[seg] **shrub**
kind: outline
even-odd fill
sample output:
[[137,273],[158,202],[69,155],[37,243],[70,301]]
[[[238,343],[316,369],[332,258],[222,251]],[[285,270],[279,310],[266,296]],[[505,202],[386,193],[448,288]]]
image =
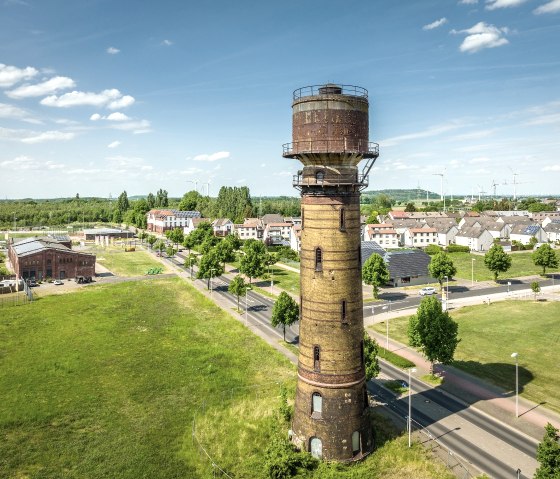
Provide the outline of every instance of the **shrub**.
[[392,352],[378,345],[379,352],[378,353],[378,357],[384,359],[392,364],[396,366],[404,369],[414,367],[416,365],[407,359]]
[[454,244],[451,244],[447,246],[447,252],[451,253],[458,252],[464,252],[468,253],[470,252],[470,248],[467,246],[458,245]]
[[423,250],[429,255],[432,255],[437,254],[437,253],[442,251],[442,249],[440,246],[433,244],[429,245]]

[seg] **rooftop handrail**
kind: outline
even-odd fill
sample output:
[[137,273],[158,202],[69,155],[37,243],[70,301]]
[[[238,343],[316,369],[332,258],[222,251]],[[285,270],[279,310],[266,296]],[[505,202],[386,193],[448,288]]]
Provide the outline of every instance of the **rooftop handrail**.
[[294,90],[293,95],[294,100],[305,97],[316,96],[331,93],[321,93],[321,89],[338,89],[342,90],[340,94],[350,96],[359,97],[367,99],[368,97],[368,92],[365,88],[353,85],[348,85],[336,84],[326,84],[305,86],[298,89]]
[[379,155],[379,144],[372,142],[367,142],[360,139],[342,138],[344,139],[328,139],[302,140],[283,144],[283,155],[298,153],[347,153],[365,153]]

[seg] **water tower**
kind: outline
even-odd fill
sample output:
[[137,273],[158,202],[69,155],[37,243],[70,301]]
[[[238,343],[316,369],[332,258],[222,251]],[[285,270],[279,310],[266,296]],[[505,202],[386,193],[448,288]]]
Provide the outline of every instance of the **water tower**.
[[[283,156],[300,160],[304,168],[293,178],[293,185],[301,191],[301,303],[298,378],[291,440],[299,447],[324,460],[349,461],[361,459],[373,449],[373,440],[371,427],[366,416],[368,398],[366,390],[363,339],[363,306],[361,270],[360,191],[368,186],[368,174],[378,156],[378,145],[369,142],[369,107],[367,90],[355,86],[327,84],[300,88],[293,95],[293,108],[292,142],[283,146]],[[357,167],[364,158],[366,162],[362,172]]]

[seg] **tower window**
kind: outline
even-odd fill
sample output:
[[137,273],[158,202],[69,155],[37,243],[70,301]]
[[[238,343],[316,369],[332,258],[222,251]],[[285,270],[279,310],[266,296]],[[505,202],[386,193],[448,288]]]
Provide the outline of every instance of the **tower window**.
[[343,323],[347,322],[347,304],[346,300],[343,300],[341,303],[341,319]]
[[360,435],[359,431],[354,431],[352,435],[352,447],[353,455],[357,455],[360,451]]
[[321,248],[316,248],[315,251],[315,271],[321,271],[323,270],[322,259],[322,252]]
[[320,371],[320,347],[318,346],[314,346],[313,352],[314,364],[314,370],[319,371]]
[[339,213],[339,228],[341,231],[345,231],[346,227],[345,220],[345,210],[346,209],[342,208]]
[[321,394],[317,393],[313,393],[312,396],[312,415],[315,417],[321,417],[322,413],[322,398]]
[[301,228],[303,231],[304,227],[304,223],[305,219],[304,214],[304,209],[302,206],[301,211]]
[[322,171],[317,171],[315,177],[316,177],[316,181],[318,184],[322,184],[324,180],[324,172]]
[[311,437],[309,443],[310,452],[312,456],[318,459],[322,458],[322,440],[316,437]]

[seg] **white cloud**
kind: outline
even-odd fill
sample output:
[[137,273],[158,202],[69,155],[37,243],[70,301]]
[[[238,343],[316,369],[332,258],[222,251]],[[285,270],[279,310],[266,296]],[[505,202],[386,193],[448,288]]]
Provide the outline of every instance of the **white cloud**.
[[109,114],[106,118],[107,120],[112,121],[127,121],[131,119],[126,115],[120,112],[116,112]]
[[198,155],[191,159],[194,161],[202,161],[211,162],[220,160],[225,159],[230,157],[230,152],[222,151],[210,154],[202,154]]
[[121,142],[119,141],[114,141],[107,145],[107,147],[112,149],[115,148],[116,148],[121,145]]
[[23,119],[27,117],[28,113],[24,110],[20,108],[8,104],[0,103],[0,118]]
[[163,40],[161,44],[165,46],[169,46],[173,45],[173,42],[167,39]]
[[485,138],[490,136],[494,134],[495,130],[496,129],[489,129],[485,130],[480,130],[454,136],[451,140],[459,140],[459,141],[476,139]]
[[22,80],[26,80],[31,78],[38,74],[38,70],[32,67],[27,67],[23,69],[18,68],[13,66],[10,66],[0,63],[0,87],[10,87]]
[[15,158],[11,160],[0,161],[0,166],[2,169],[18,171],[23,170],[36,170],[41,168],[41,164],[37,161],[32,158],[23,155]]
[[112,55],[117,54],[120,52],[120,49],[118,49],[114,47],[110,46],[112,47],[107,48],[106,52]]
[[470,28],[463,30],[451,30],[451,33],[456,34],[467,34],[460,47],[460,51],[465,52],[474,53],[486,48],[494,48],[508,44],[509,42],[503,35],[508,33],[508,27],[500,28],[484,22],[480,22]]
[[491,159],[487,157],[476,157],[469,160],[470,165],[471,164],[484,163],[491,162]]
[[98,121],[99,120],[104,118],[100,115],[101,114],[96,113],[90,116],[90,120],[94,121]]
[[494,10],[500,8],[504,8],[515,7],[520,5],[526,2],[528,0],[486,0],[486,5],[485,9],[490,10]]
[[533,13],[537,15],[551,13],[555,13],[560,12],[560,0],[552,0],[540,6],[533,10]]
[[529,125],[542,125],[549,124],[560,123],[560,113],[554,113],[556,114],[551,114],[538,116],[530,120],[525,124]]
[[46,106],[65,108],[76,106],[91,106],[100,107],[107,106],[112,110],[117,104],[117,108],[130,105],[134,102],[134,98],[130,96],[123,96],[118,89],[107,89],[99,93],[74,91],[59,96],[53,95],[44,98],[40,103]]
[[75,86],[75,82],[71,78],[59,76],[56,76],[46,81],[33,85],[24,85],[5,93],[11,98],[18,99],[30,97],[34,97],[47,95],[63,89],[72,88]]
[[40,143],[46,141],[67,141],[72,139],[75,137],[75,133],[71,132],[52,131],[48,131],[29,136],[21,140],[23,143],[32,144]]
[[552,165],[543,167],[541,171],[560,171],[560,164],[555,164],[557,165]]
[[447,18],[443,17],[431,23],[423,26],[422,29],[425,30],[431,30],[439,27],[443,25],[448,22]]
[[478,0],[461,0],[457,3],[461,4],[468,5],[473,5],[478,3]]
[[111,128],[127,131],[131,131],[135,134],[147,133],[152,131],[150,122],[147,120],[137,120],[139,121],[120,122],[114,123],[116,124],[111,125]]
[[462,126],[459,122],[452,122],[448,124],[440,125],[431,127],[426,130],[414,133],[407,134],[394,137],[390,138],[380,141],[380,145],[386,147],[390,146],[394,146],[398,144],[403,141],[413,140],[416,139],[437,136],[444,133],[458,128]]

